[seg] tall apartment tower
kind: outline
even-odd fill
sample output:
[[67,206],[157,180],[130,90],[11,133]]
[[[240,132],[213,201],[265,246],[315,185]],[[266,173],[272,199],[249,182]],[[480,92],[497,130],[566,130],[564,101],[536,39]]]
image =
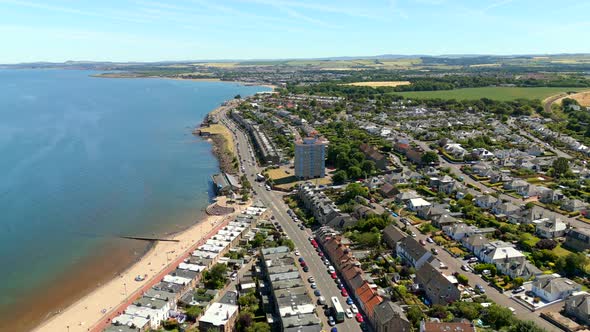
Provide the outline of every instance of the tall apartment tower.
[[328,145],[328,141],[322,138],[315,136],[317,137],[308,137],[295,141],[295,176],[300,179],[307,179],[323,177],[325,176],[325,168],[326,146]]

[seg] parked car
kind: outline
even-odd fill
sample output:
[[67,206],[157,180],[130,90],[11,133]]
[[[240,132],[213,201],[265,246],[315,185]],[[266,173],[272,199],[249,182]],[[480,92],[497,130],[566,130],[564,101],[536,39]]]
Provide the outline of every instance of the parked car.
[[423,246],[427,245],[426,244],[426,242],[422,239],[418,241],[420,242],[419,243]]
[[463,271],[467,271],[467,272],[471,271],[471,268],[467,265],[462,265],[461,268]]
[[328,322],[330,326],[332,326],[336,325],[336,323],[333,317],[331,316],[328,317]]
[[360,323],[362,323],[364,320],[362,316],[362,314],[358,313],[356,315],[356,320]]
[[434,255],[438,255],[438,250],[436,248],[432,248],[431,251]]
[[352,304],[351,307],[352,312],[356,314],[358,313],[358,307],[354,304]]
[[337,277],[336,273],[334,272],[331,273],[331,278],[334,279],[338,278]]
[[316,289],[317,288],[317,284],[315,283],[311,283],[310,287],[313,289]]
[[334,280],[336,284],[341,284],[341,280],[338,278],[337,278]]
[[342,288],[341,291],[341,295],[345,297],[349,296],[348,295],[347,291],[345,290],[347,289]]
[[517,288],[512,291],[512,293],[516,294],[521,292],[525,291],[525,288],[522,286],[521,286]]
[[348,305],[352,305],[353,303],[353,301],[351,297],[347,297],[346,302]]
[[337,283],[337,288],[340,289],[342,289],[344,287],[340,282],[338,285]]
[[326,305],[326,303],[327,303],[325,298],[322,296],[321,295],[318,299],[318,303],[321,305]]
[[311,276],[308,278],[308,282],[313,283],[315,282],[315,280],[313,276]]
[[303,269],[304,272],[309,272],[309,267],[308,266],[304,266]]
[[304,262],[304,258],[303,257],[299,257],[298,260],[300,263],[303,262]]
[[299,256],[300,254],[301,253],[297,250],[294,252],[296,256]]
[[485,290],[480,284],[476,284],[475,287],[476,291],[479,293],[485,293]]
[[319,297],[320,295],[321,297],[321,294],[320,290],[316,289],[315,291],[314,289],[314,295]]
[[348,307],[345,312],[346,317],[350,319],[354,317],[352,316],[354,316],[352,312]]
[[322,257],[324,256],[323,252],[319,251],[318,254],[321,258]]
[[431,237],[427,237],[427,242],[432,243],[434,243],[433,239]]
[[334,267],[330,265],[328,268],[328,270],[330,273],[334,273],[335,272],[335,268]]

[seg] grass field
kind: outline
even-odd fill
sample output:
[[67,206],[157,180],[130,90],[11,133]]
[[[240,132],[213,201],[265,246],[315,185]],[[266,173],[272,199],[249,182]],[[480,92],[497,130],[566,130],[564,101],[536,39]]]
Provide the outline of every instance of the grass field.
[[221,135],[227,140],[230,151],[235,154],[235,148],[232,134],[230,132],[225,126],[218,124],[213,124],[208,127],[204,128],[201,129],[202,132],[208,132],[211,134],[219,134]]
[[360,82],[348,83],[347,85],[359,86],[378,87],[393,87],[412,84],[408,81],[372,81],[370,82]]
[[527,88],[525,87],[483,87],[481,88],[468,88],[451,90],[431,91],[394,92],[393,94],[401,95],[407,98],[426,99],[433,99],[437,98],[444,99],[471,100],[486,98],[503,101],[510,101],[523,98],[526,99],[538,99],[542,100],[548,97],[562,92],[573,91],[581,91],[586,89],[584,88],[550,87]]

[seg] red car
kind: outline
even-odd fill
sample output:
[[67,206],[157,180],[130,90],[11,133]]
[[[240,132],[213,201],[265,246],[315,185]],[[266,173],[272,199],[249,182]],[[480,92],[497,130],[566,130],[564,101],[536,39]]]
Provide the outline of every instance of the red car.
[[331,278],[334,279],[338,278],[337,277],[337,276],[336,272],[332,272],[331,274]]
[[323,252],[319,252],[318,254],[321,258],[322,257],[324,256]]
[[342,296],[347,297],[348,295],[347,291],[345,290],[347,289],[342,288],[341,292]]
[[361,323],[364,321],[363,316],[362,317],[361,313],[357,313],[355,317],[358,322]]
[[317,243],[315,239],[313,239],[310,241],[312,245],[317,246]]
[[306,266],[306,262],[302,261],[301,264],[302,267],[305,267]]

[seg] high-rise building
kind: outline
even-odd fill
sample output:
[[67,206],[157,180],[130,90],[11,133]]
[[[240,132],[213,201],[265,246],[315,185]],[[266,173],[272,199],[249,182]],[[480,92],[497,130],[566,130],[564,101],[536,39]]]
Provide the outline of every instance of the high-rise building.
[[307,179],[325,177],[325,168],[326,146],[328,145],[328,141],[320,137],[316,136],[317,137],[308,137],[295,141],[295,177],[302,179]]

